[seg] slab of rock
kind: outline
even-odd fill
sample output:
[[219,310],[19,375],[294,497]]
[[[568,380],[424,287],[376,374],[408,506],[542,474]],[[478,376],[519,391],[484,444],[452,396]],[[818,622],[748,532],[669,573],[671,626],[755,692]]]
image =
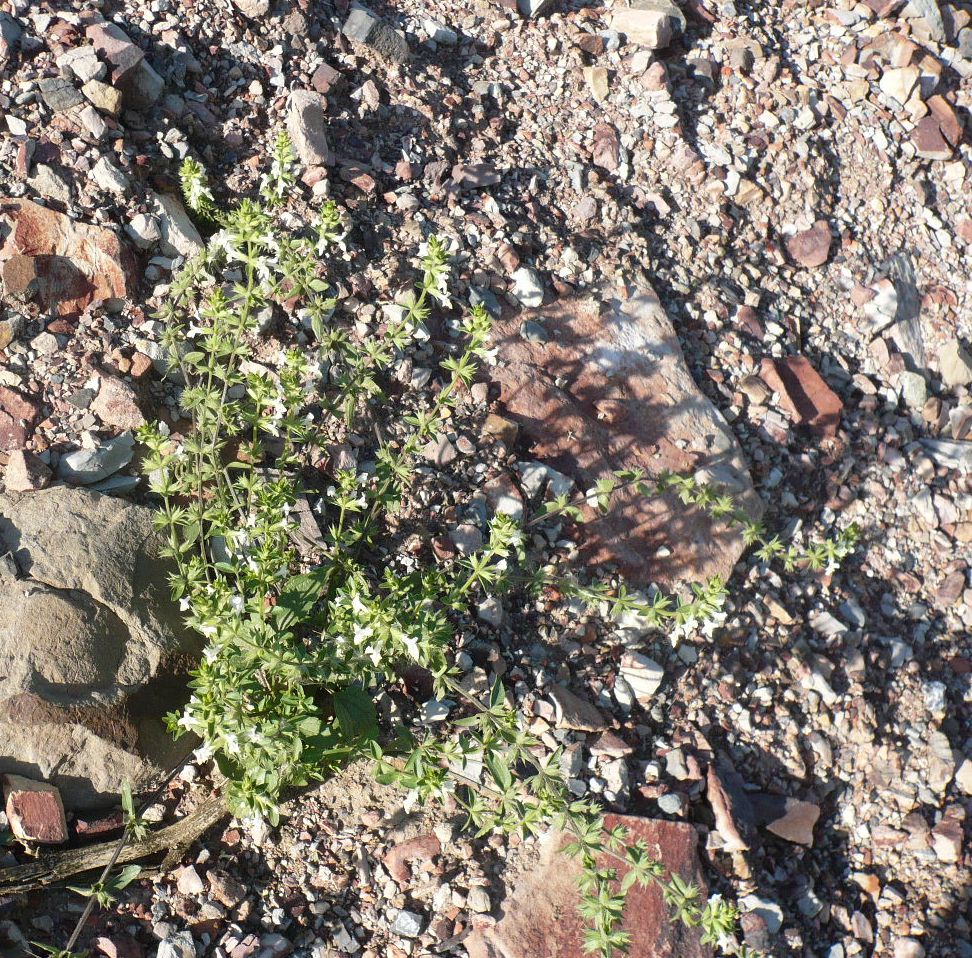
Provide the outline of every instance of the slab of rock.
[[[761,515],[762,503],[754,492],[742,451],[722,416],[694,384],[672,326],[652,289],[645,287],[631,291],[611,290],[562,299],[549,307],[498,321],[493,329],[498,361],[489,373],[500,386],[502,400],[534,457],[572,479],[584,491],[617,469],[639,467],[651,478],[663,470],[692,473],[729,489],[752,516]],[[647,500],[631,490],[617,493],[608,516],[594,518],[579,529],[580,562],[587,566],[615,563],[633,585],[645,585],[653,581],[665,586],[715,575],[727,577],[744,548],[739,535],[669,496]],[[550,334],[543,342],[524,338],[519,332],[530,315]],[[657,554],[666,545],[672,554]]]
[[297,89],[291,92],[287,121],[287,130],[296,152],[301,161],[308,166],[317,166],[328,165],[333,161],[327,138],[324,108],[321,95],[313,91]]
[[823,265],[829,257],[832,240],[830,228],[826,220],[818,220],[813,226],[808,229],[796,233],[786,239],[785,243],[787,251],[793,260],[800,265],[809,268],[815,268]]
[[[470,958],[584,958],[583,935],[586,925],[577,910],[580,898],[576,882],[582,868],[578,861],[559,852],[568,839],[555,831],[544,839],[541,859],[532,871],[520,878],[503,903],[503,914],[495,925],[474,930],[465,943]],[[652,883],[646,890],[635,884],[627,895],[624,926],[631,934],[630,958],[710,958],[712,950],[701,943],[701,932],[674,921],[658,887]],[[608,827],[623,825],[628,831],[628,842],[646,841],[648,854],[662,862],[668,871],[700,886],[703,901],[708,894],[697,856],[698,837],[692,825],[625,816],[607,815],[605,822]],[[615,860],[604,859],[604,867],[616,867]]]
[[384,58],[400,63],[408,62],[411,54],[406,38],[388,23],[360,4],[352,9],[342,28],[342,34],[352,41],[369,47]]
[[0,776],[5,804],[5,811],[13,836],[26,841],[41,844],[62,844],[68,840],[67,824],[63,803],[58,789],[46,783],[34,781],[18,775],[6,774]]
[[822,437],[831,438],[837,434],[843,405],[841,399],[830,388],[806,358],[801,356],[789,356],[778,359],[763,358],[759,375],[773,391],[779,395],[781,404],[786,412],[795,423],[808,426],[814,433]]
[[0,772],[51,780],[71,807],[95,807],[114,801],[126,776],[137,786],[170,765],[183,752],[165,732],[161,715],[182,705],[186,697],[185,674],[199,648],[197,640],[186,631],[169,596],[168,564],[158,558],[163,538],[154,532],[149,509],[95,493],[59,486],[28,494],[0,494],[0,555],[0,609]]
[[22,260],[29,260],[34,294],[44,309],[53,310],[66,317],[79,315],[91,302],[102,301],[110,308],[116,308],[135,288],[135,262],[129,247],[112,231],[75,221],[65,215],[25,199],[0,198],[0,218],[12,226],[0,253],[0,260],[6,281],[8,260],[22,256],[20,271],[26,268]]
[[75,485],[92,485],[108,478],[130,463],[134,455],[134,438],[131,432],[126,432],[100,443],[93,448],[81,448],[62,456],[57,465],[58,476]]

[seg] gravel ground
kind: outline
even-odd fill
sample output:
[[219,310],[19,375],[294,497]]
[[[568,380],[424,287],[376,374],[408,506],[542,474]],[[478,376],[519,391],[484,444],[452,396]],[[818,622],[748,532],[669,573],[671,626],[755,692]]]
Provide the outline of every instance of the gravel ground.
[[[414,249],[432,231],[453,239],[457,296],[488,290],[508,309],[535,279],[548,298],[611,281],[652,284],[674,323],[696,381],[732,424],[774,528],[858,521],[864,538],[844,569],[808,582],[745,559],[734,576],[727,620],[677,649],[648,645],[666,680],[646,707],[625,707],[609,681],[618,641],[600,622],[583,635],[551,605],[523,611],[540,641],[480,641],[475,667],[505,675],[534,727],[569,749],[577,790],[600,792],[614,810],[691,821],[702,831],[709,884],[743,902],[749,941],[773,955],[970,956],[968,822],[972,804],[972,479],[972,227],[967,124],[972,95],[972,3],[687,2],[687,29],[657,52],[612,30],[613,9],[563,2],[530,19],[501,4],[408,0],[371,6],[405,34],[413,59],[400,65],[340,34],[348,4],[89,3],[8,3],[2,9],[0,190],[144,240],[137,264],[142,295],[116,313],[104,302],[55,319],[8,296],[0,322],[0,385],[20,394],[35,425],[28,447],[54,470],[73,448],[96,448],[151,415],[174,416],[174,397],[155,369],[160,328],[148,317],[186,243],[157,195],[170,196],[181,156],[198,156],[220,188],[245,191],[258,182],[274,132],[287,121],[287,91],[313,88],[326,97],[327,162],[305,176],[307,202],[334,196],[353,220],[346,261],[334,263],[344,307],[356,309],[414,279]],[[428,817],[352,772],[292,802],[280,829],[228,828],[202,842],[183,871],[133,888],[115,915],[100,918],[98,950],[132,958],[165,942],[159,958],[192,958],[194,946],[231,958],[288,954],[464,954],[464,932],[491,922],[535,849],[463,838],[448,811]],[[83,78],[63,58],[100,16],[117,23],[146,52],[165,88],[154,106],[137,112],[52,108],[51,77],[79,91]],[[738,852],[713,812],[713,781],[801,800],[789,836],[764,832]],[[766,362],[804,356],[843,404],[838,428],[815,430],[790,413]],[[0,907],[33,937],[57,938],[77,904],[40,895]],[[563,682],[616,723],[603,735],[565,727],[549,694]],[[482,403],[457,432],[467,437],[469,489],[509,467],[481,437]],[[446,530],[471,490],[445,490],[427,477]],[[206,783],[193,766],[171,789],[168,810]],[[114,473],[115,489],[135,484]]]

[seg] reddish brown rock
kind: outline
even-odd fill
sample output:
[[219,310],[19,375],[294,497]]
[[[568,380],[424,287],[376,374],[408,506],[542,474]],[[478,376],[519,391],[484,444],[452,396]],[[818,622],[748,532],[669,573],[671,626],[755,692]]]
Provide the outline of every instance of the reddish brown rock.
[[809,268],[819,267],[825,263],[829,257],[832,240],[829,224],[824,220],[818,220],[811,228],[797,233],[787,238],[785,244],[791,259],[800,265]]
[[937,160],[949,160],[952,155],[952,148],[944,136],[939,121],[930,114],[919,121],[912,132],[912,141],[919,156],[926,159]]
[[441,853],[441,846],[437,837],[432,834],[425,834],[394,845],[384,856],[383,862],[391,877],[400,885],[409,881],[411,877],[411,872],[408,866],[412,861],[428,861]]
[[1,271],[4,290],[7,296],[24,301],[31,301],[37,293],[39,288],[39,280],[37,272],[37,266],[35,258],[19,254],[15,254],[2,263]]
[[8,263],[14,258],[19,265],[14,267],[20,279],[30,276],[32,292],[45,310],[57,310],[61,316],[76,316],[94,301],[125,300],[134,288],[134,259],[128,247],[111,231],[72,220],[67,216],[28,200],[0,198],[0,218],[13,226],[0,253],[5,284],[7,280]]
[[830,388],[804,356],[789,356],[779,359],[764,358],[761,365],[760,376],[769,387],[779,394],[781,405],[794,422],[807,426],[817,435],[827,438],[835,436],[840,423],[840,417],[843,407],[841,399]]
[[145,424],[145,419],[139,407],[136,394],[133,387],[118,377],[102,377],[99,393],[91,405],[92,411],[105,423],[122,430],[134,430]]
[[2,779],[6,815],[13,835],[20,839],[41,844],[61,844],[67,841],[68,835],[64,808],[58,789],[46,783],[34,781],[17,775],[5,774]]
[[[497,322],[493,332],[499,360],[490,370],[510,418],[519,424],[524,445],[533,456],[574,479],[583,491],[615,470],[638,467],[651,477],[665,470],[695,474],[730,489],[749,513],[759,515],[763,506],[753,490],[742,452],[720,413],[697,388],[684,361],[676,335],[653,290],[645,286],[637,290],[594,293],[567,298],[532,314],[551,334],[546,342],[527,340],[520,335],[524,314]],[[738,536],[698,511],[682,505],[674,496],[646,499],[630,489],[617,493],[608,516],[595,518],[580,529],[580,562],[586,566],[615,563],[632,584],[643,585],[653,581],[666,586],[730,573],[744,546]]]
[[[504,902],[504,914],[494,926],[476,929],[464,944],[471,958],[584,958],[583,937],[585,922],[578,912],[579,894],[576,882],[582,868],[576,859],[566,857],[560,851],[567,839],[556,832],[545,839],[542,858],[534,870],[519,880]],[[631,935],[630,958],[708,958],[713,952],[701,942],[701,932],[674,921],[658,887],[652,883],[646,890],[635,884],[627,894],[624,925]],[[700,886],[703,901],[707,893],[696,853],[698,837],[692,826],[682,823],[609,815],[605,820],[609,828],[621,824],[628,830],[628,841],[645,840],[649,854],[663,863],[668,871]],[[604,858],[604,867],[618,867],[616,860]]]
[[45,488],[50,483],[52,476],[51,470],[36,456],[29,452],[22,450],[15,450],[9,453],[7,466],[4,475],[4,484],[7,491],[14,492],[21,492],[32,491]]
[[0,451],[7,451],[21,449],[27,441],[41,418],[40,409],[38,405],[20,393],[6,386],[0,386]]
[[620,141],[616,130],[608,123],[599,123],[594,127],[593,134],[592,159],[593,163],[609,172],[615,172],[620,164]]
[[958,146],[963,137],[963,125],[951,104],[941,94],[936,94],[928,99],[926,103],[932,116],[938,124],[944,138],[952,146]]

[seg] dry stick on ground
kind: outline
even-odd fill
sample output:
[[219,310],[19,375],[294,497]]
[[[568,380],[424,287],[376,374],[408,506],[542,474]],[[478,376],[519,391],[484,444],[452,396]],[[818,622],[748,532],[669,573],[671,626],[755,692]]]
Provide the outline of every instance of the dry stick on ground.
[[[118,848],[118,840],[97,845],[54,853],[38,860],[0,871],[0,895],[20,894],[69,879],[81,873],[104,868],[112,859]],[[124,845],[116,860],[118,865],[166,852],[163,871],[174,865],[193,841],[228,813],[222,794],[214,793],[186,817],[156,832],[149,833],[144,840]]]

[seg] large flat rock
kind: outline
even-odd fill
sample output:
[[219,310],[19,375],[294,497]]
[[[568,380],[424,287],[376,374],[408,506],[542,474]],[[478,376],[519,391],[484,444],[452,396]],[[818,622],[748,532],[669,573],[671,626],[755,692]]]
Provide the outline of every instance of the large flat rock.
[[[653,289],[645,287],[585,294],[499,321],[493,334],[499,355],[489,374],[500,385],[502,402],[525,436],[533,456],[574,478],[581,490],[617,469],[639,467],[652,477],[665,470],[691,474],[726,487],[751,516],[760,516],[764,508],[752,485],[742,450],[721,414],[694,383],[673,328]],[[579,554],[585,565],[615,564],[633,585],[658,584],[669,588],[715,575],[727,578],[744,549],[740,536],[698,510],[682,505],[673,494],[651,501],[632,493],[619,493],[611,513],[582,527]],[[539,324],[547,341],[538,341],[536,327],[526,339],[520,329],[527,319]]]
[[0,771],[47,779],[61,788],[69,807],[95,806],[116,796],[124,777],[136,784],[153,776],[176,757],[174,744],[163,730],[162,715],[180,706],[187,696],[185,674],[197,650],[197,641],[186,631],[169,596],[168,565],[159,559],[160,536],[153,531],[151,510],[118,499],[60,486],[32,493],[0,495],[0,583]]
[[0,219],[7,229],[0,231],[4,238],[0,253],[0,266],[7,295],[29,299],[37,298],[43,310],[55,310],[64,317],[78,316],[93,301],[124,301],[135,287],[135,264],[133,255],[127,245],[111,230],[75,221],[63,214],[28,200],[0,197]]
[[[584,920],[576,910],[580,900],[577,882],[582,870],[579,860],[565,856],[560,850],[568,839],[555,831],[546,837],[539,863],[508,889],[500,919],[494,926],[476,929],[464,943],[471,958],[586,958],[583,946]],[[627,895],[624,925],[631,935],[629,958],[710,958],[712,949],[702,945],[700,929],[690,929],[673,920],[659,888],[653,884],[644,890],[636,884]],[[608,828],[622,823],[628,830],[630,843],[642,839],[647,843],[648,853],[686,881],[699,884],[701,902],[707,897],[697,853],[698,835],[690,824],[614,815],[606,817]],[[604,859],[602,867],[619,867],[615,860]]]

